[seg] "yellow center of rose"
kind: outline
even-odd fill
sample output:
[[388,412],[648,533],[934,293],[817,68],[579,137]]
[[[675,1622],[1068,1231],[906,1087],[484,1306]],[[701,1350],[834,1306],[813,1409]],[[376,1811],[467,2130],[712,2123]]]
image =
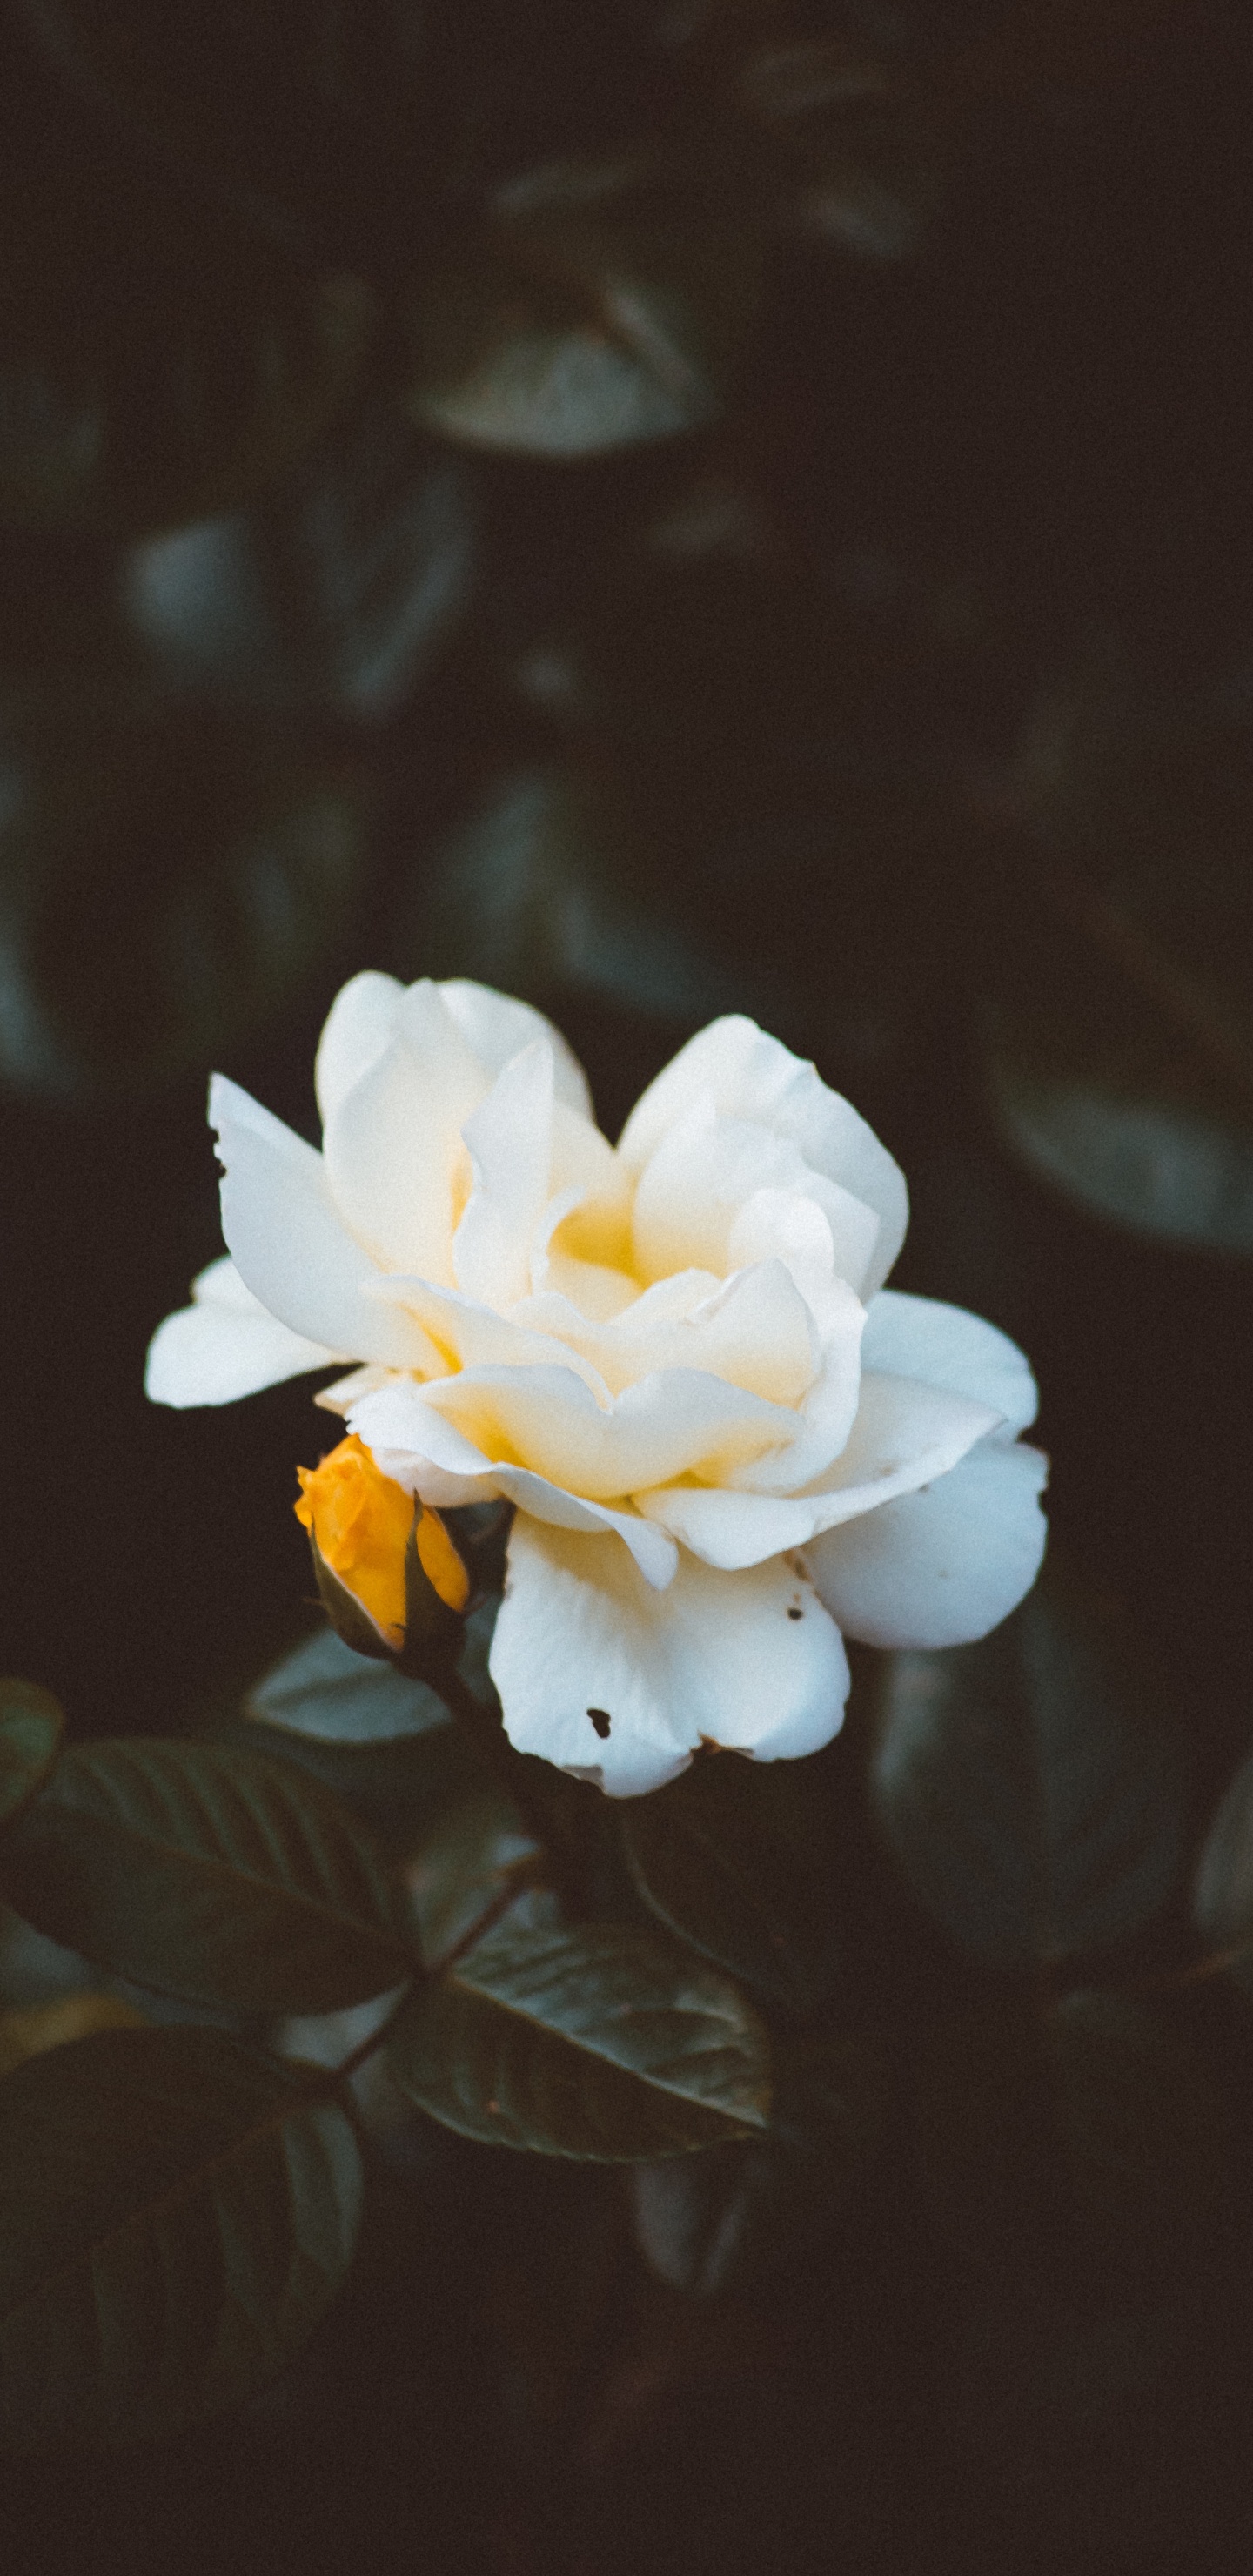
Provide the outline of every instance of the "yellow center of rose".
[[[414,1497],[380,1471],[366,1445],[355,1434],[346,1438],[314,1469],[297,1468],[302,1493],[294,1506],[297,1518],[315,1536],[323,1561],[360,1603],[394,1648],[403,1647],[406,1622],[406,1553],[415,1513]],[[438,1513],[420,1506],[416,1540],[420,1563],[441,1599],[457,1613],[465,1608],[470,1589],[467,1571]]]

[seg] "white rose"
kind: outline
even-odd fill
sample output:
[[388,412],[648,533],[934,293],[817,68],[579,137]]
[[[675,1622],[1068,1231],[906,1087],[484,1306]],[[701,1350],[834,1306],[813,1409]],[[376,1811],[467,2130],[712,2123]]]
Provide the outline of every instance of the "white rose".
[[1003,1334],[963,1310],[882,1289],[906,1229],[902,1173],[855,1111],[785,1048],[740,1016],[716,1021],[686,1046],[637,1102],[616,1151],[597,1130],[583,1073],[556,1030],[532,1008],[467,981],[409,986],[366,972],[342,989],[324,1027],[315,1070],[324,1148],[319,1154],[234,1085],[215,1076],[209,1106],[223,1161],[222,1226],[233,1259],[214,1263],[152,1340],[147,1391],[169,1405],[221,1403],[334,1359],[362,1364],[317,1400],[346,1415],[385,1473],[439,1508],[502,1495],[517,1507],[491,1664],[511,1742],[621,1796],[649,1791],[683,1770],[702,1740],[768,1759],[814,1752],[840,1727],[849,1678],[841,1633],[883,1646],[944,1645],[982,1636],[1014,1607],[1034,1580],[1043,1549],[1044,1458],[1015,1437],[1034,1418],[1035,1388],[1025,1359]]

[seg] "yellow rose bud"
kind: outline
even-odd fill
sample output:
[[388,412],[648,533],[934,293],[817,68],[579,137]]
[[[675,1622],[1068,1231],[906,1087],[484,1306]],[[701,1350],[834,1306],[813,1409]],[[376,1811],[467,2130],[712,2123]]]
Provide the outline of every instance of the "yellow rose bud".
[[441,1600],[457,1614],[465,1608],[470,1588],[468,1573],[441,1519],[379,1470],[369,1450],[357,1435],[350,1435],[313,1470],[297,1469],[302,1494],[294,1506],[297,1517],[313,1537],[322,1562],[363,1609],[394,1653],[403,1650],[408,1613],[407,1552],[417,1513],[416,1549],[423,1571]]

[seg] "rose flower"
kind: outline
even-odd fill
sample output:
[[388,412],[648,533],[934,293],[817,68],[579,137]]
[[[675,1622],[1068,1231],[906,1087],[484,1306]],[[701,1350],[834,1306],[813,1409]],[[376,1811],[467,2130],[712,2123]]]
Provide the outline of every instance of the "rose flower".
[[722,1018],[694,1038],[644,1092],[614,1149],[596,1127],[585,1077],[560,1035],[535,1009],[468,981],[411,985],[364,972],[337,995],[317,1050],[320,1154],[226,1079],[214,1077],[209,1112],[225,1167],[221,1216],[231,1259],[214,1262],[152,1340],[147,1391],[172,1406],[221,1403],[331,1361],[355,1365],[316,1400],[345,1417],[385,1478],[438,1511],[501,1496],[514,1505],[506,1589],[489,1660],[511,1742],[621,1796],[649,1791],[684,1769],[702,1740],[767,1759],[814,1752],[839,1728],[849,1681],[842,1634],[883,1646],[941,1646],[982,1636],[1018,1604],[1042,1558],[1044,1458],[1016,1438],[1035,1415],[1035,1387],[1024,1357],[1002,1333],[963,1310],[883,1288],[907,1227],[907,1193],[899,1168],[851,1106],[746,1017]]

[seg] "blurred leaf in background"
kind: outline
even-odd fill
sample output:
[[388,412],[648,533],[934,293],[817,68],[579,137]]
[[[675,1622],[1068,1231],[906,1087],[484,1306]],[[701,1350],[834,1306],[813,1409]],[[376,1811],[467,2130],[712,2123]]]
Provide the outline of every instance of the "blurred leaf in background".
[[[9,2218],[0,2384],[18,2445],[92,2436],[95,2455],[6,2471],[6,2550],[16,2570],[403,2567],[825,2576],[833,2563],[1026,2576],[1245,2576],[1253,2261],[1239,2182],[1250,2148],[1248,1254],[1253,1237],[1247,22],[1234,0],[928,1],[581,2],[12,0],[0,16],[0,1300],[9,1370],[3,1661],[65,1691],[78,1735],[56,1771],[56,1704],[24,1683],[0,1707],[6,1882],[48,1929],[0,1922],[0,2134]],[[858,1666],[845,1738],[808,1764],[712,1762],[604,1823],[493,1774],[488,1604],[460,1673],[477,1715],[307,1629],[317,1610],[288,1486],[313,1422],[300,1387],[259,1396],[234,1424],[143,1409],[145,1339],[220,1245],[203,1081],[217,1064],[314,1135],[310,1044],[334,990],[358,968],[477,977],[537,1001],[570,1030],[610,1129],[684,1036],[722,1010],[754,1013],[858,1102],[907,1169],[916,1212],[900,1284],[993,1314],[1038,1360],[1060,1548],[1035,1600],[982,1645]]]

